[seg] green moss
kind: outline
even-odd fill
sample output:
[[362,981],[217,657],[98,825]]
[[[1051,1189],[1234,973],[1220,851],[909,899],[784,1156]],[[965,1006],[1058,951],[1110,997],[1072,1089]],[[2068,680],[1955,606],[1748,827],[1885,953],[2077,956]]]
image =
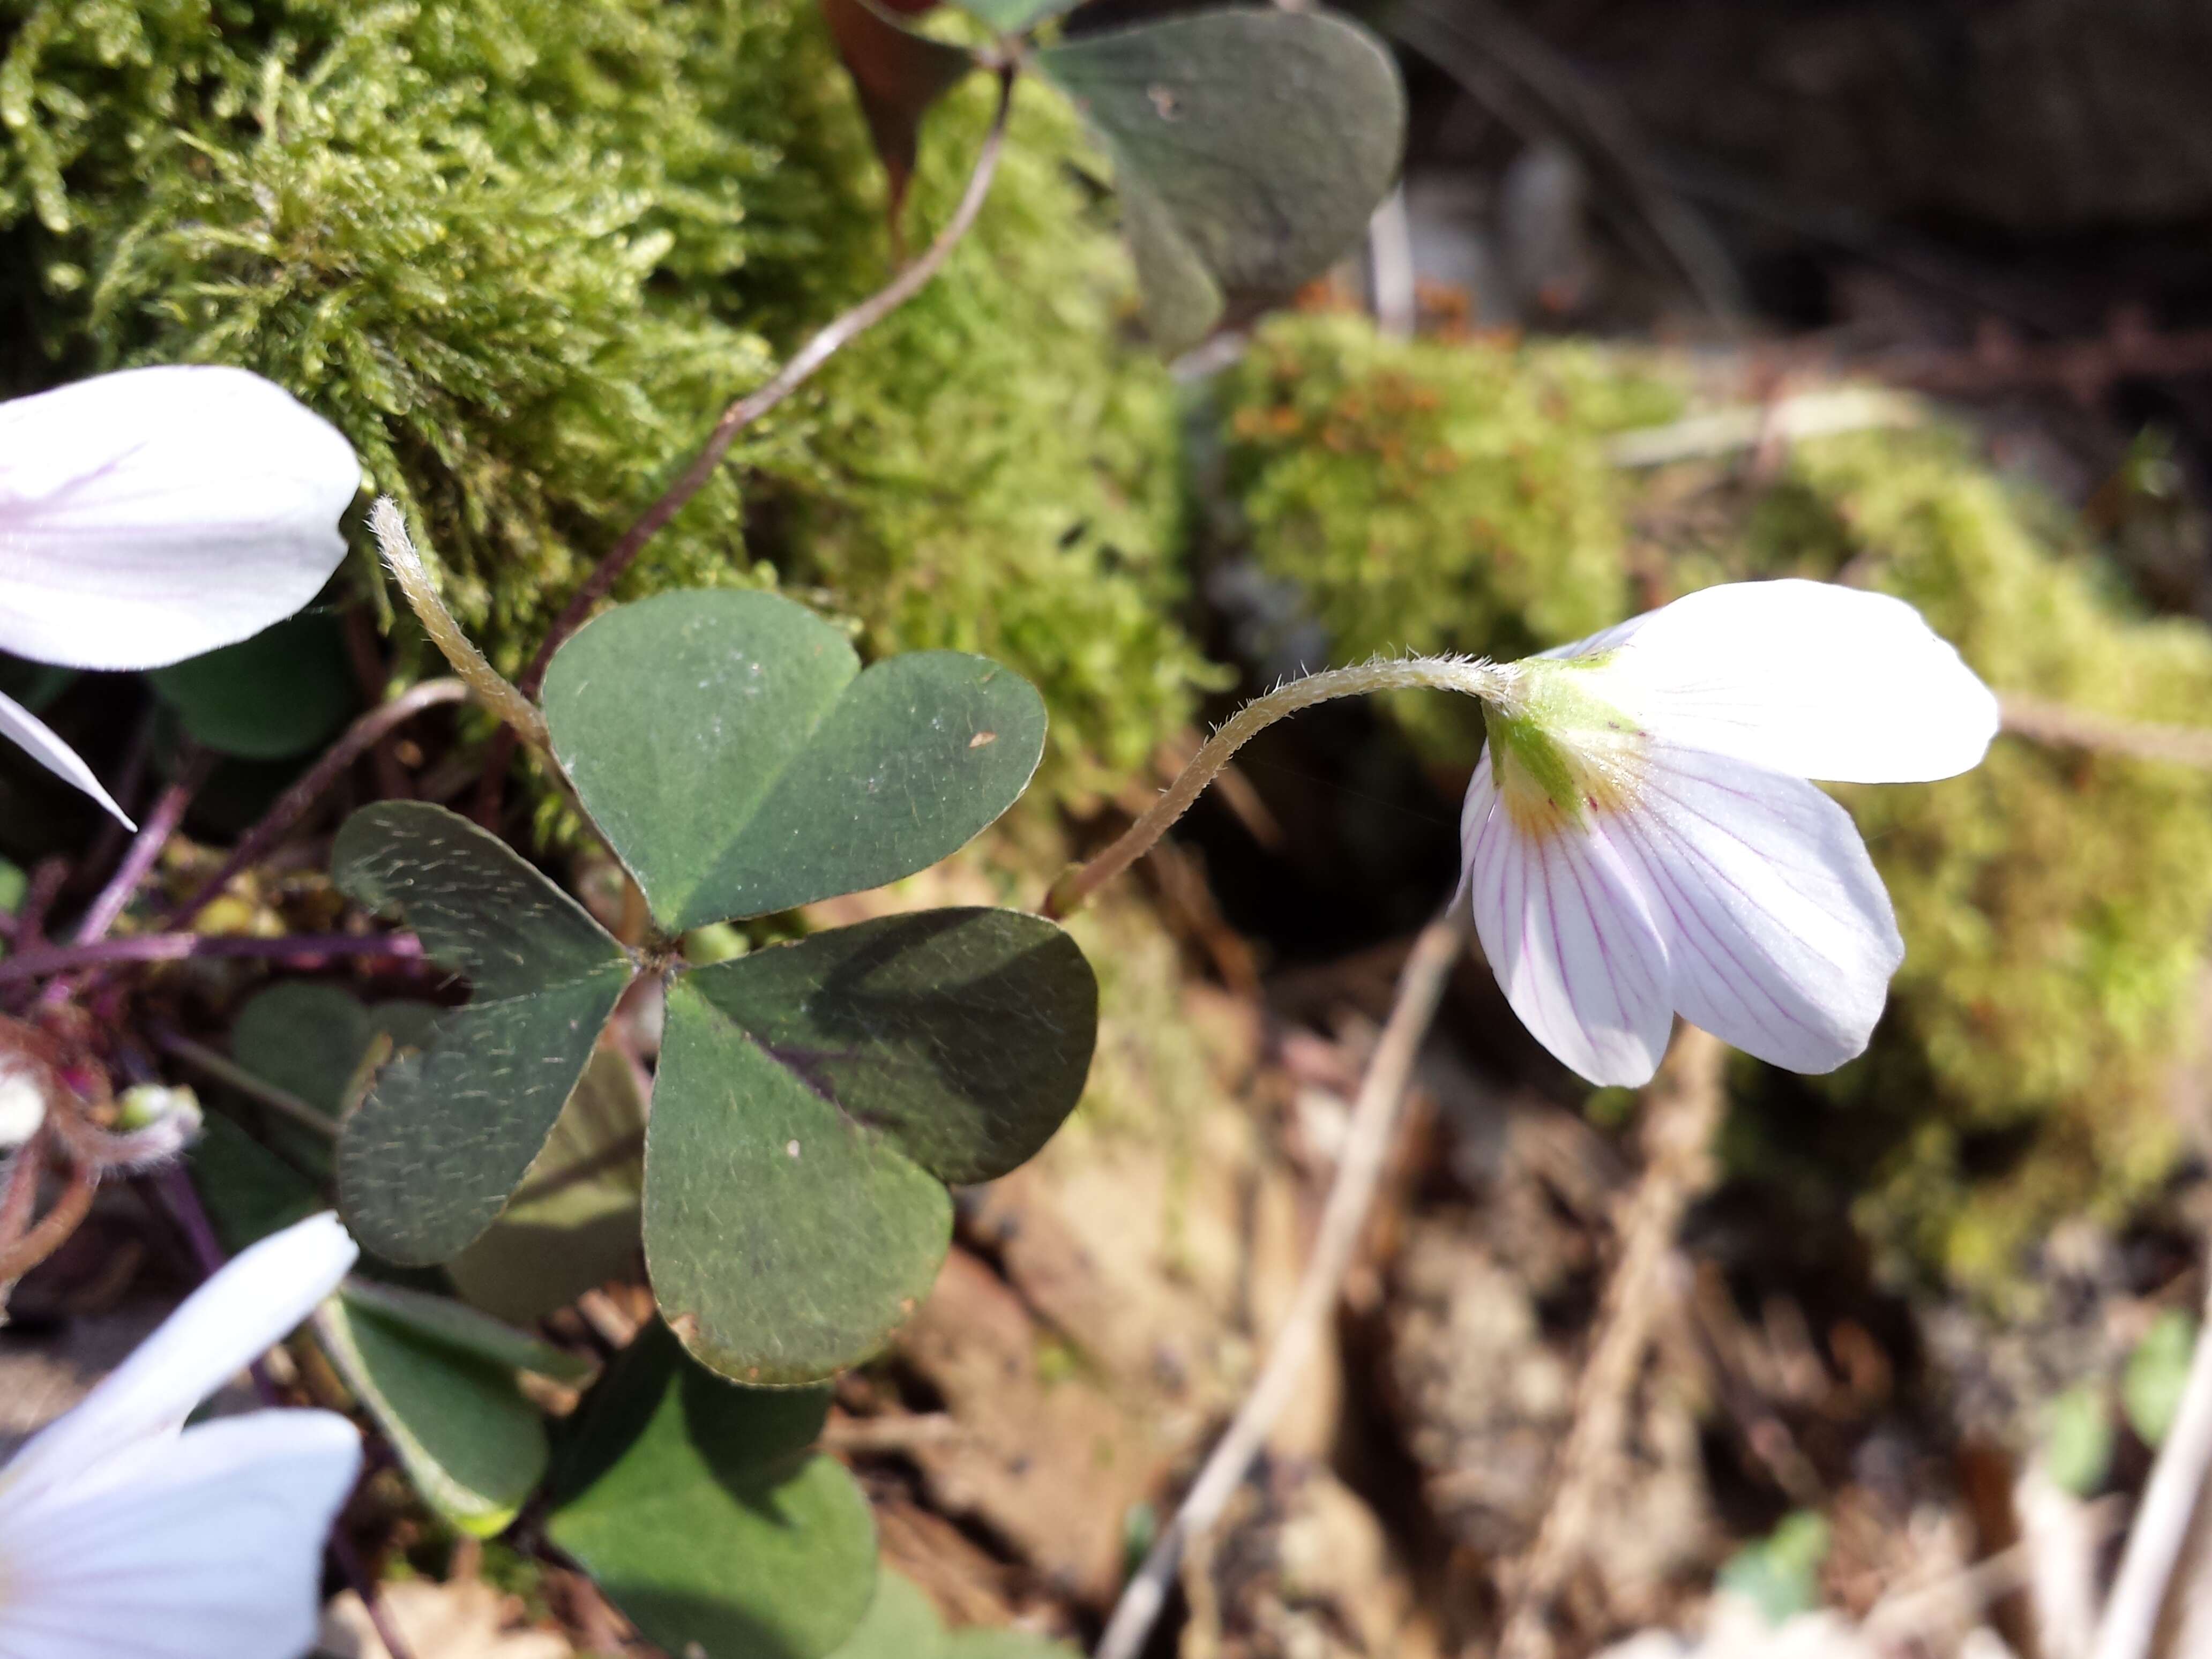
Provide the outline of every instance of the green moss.
[[[812,3],[801,0],[0,0],[0,228],[41,354],[5,362],[16,388],[146,360],[239,362],[289,386],[349,435],[374,482],[406,505],[463,620],[510,671],[526,657],[574,582],[701,441],[724,404],[759,380],[797,339],[888,275],[878,172]],[[1185,715],[1197,656],[1164,617],[1173,484],[1171,410],[1158,367],[1117,347],[1110,321],[1128,281],[1109,228],[1066,167],[1076,143],[1072,119],[1036,94],[978,233],[947,277],[762,429],[653,544],[627,589],[790,580],[856,623],[875,649],[957,643],[996,653],[1041,683],[1055,716],[1056,776],[1078,781],[1097,755],[1123,762]],[[932,125],[920,198],[939,216],[973,153],[988,94],[976,85]]]
[[[1861,1210],[1869,1226],[1965,1281],[1994,1286],[2027,1243],[2061,1217],[2086,1211],[2114,1220],[2166,1175],[2177,1149],[2171,1075],[2195,1040],[2194,1008],[2212,916],[2212,779],[2197,770],[2058,749],[2005,736],[1975,772],[1941,785],[1844,791],[1874,848],[1909,946],[1889,1020],[1869,1061],[1838,1078],[1837,1091],[1855,1109],[1896,1117],[1903,1103],[1933,1099],[1933,1118],[1899,1139]],[[1938,430],[1841,439],[1803,448],[1750,526],[1754,568],[1802,566],[1808,547],[1852,562],[1867,581],[1911,599],[1995,687],[2134,720],[2199,724],[2212,704],[2212,634],[2193,621],[2146,618],[2049,504],[1991,476],[1958,434]]]
[[[1455,649],[1508,659],[1601,629],[1630,607],[1629,581],[1622,555],[1627,487],[1602,453],[1605,433],[1671,417],[1680,394],[1584,344],[1384,341],[1356,316],[1288,316],[1267,325],[1223,387],[1228,478],[1258,563],[1300,586],[1328,631],[1333,660]],[[1471,764],[1483,733],[1479,711],[1450,700],[1407,693],[1394,710],[1437,759]]]
[[[1237,378],[1225,416],[1234,481],[1260,562],[1299,582],[1343,659],[1382,650],[1455,648],[1507,657],[1592,632],[1630,609],[1630,573],[1652,573],[1669,592],[1755,575],[1843,576],[1910,599],[1994,686],[2134,720],[2203,724],[2212,704],[2212,633],[2193,621],[2148,618],[2056,504],[1994,475],[1963,434],[1943,427],[1839,437],[1797,446],[1777,477],[1753,482],[1707,462],[1638,478],[1608,470],[1600,441],[1607,429],[1668,413],[1647,364],[1576,346],[1385,345],[1350,319],[1277,324]],[[1735,1165],[1848,1202],[1893,1260],[1999,1291],[2024,1246],[2066,1214],[2118,1218],[2164,1178],[2177,1151],[2169,1078],[2190,1050],[2212,909],[2212,778],[2195,770],[2002,738],[1974,773],[1933,786],[1844,789],[1895,902],[1909,952],[1869,1055],[1810,1090],[1747,1064],[1735,1086],[1751,1112],[1728,1141]],[[1480,727],[1432,697],[1398,705],[1410,734],[1438,767],[1467,764]]]

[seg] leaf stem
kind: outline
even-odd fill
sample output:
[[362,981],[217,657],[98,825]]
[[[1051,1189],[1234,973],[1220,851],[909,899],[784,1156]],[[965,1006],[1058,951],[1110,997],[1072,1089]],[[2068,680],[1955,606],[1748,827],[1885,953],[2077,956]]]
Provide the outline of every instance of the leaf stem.
[[133,839],[111,878],[83,915],[73,939],[79,948],[103,940],[153,867],[161,853],[178,829],[207,767],[203,758],[196,755],[182,776],[163,791],[143,827]]
[[790,397],[841,349],[914,297],[939,273],[978,218],[1002,158],[1012,107],[1017,67],[1008,63],[998,67],[999,98],[994,119],[976,156],[965,191],[951,216],[923,254],[902,269],[884,288],[823,326],[767,383],[729,405],[692,461],[603,557],[556,619],[519,682],[523,693],[536,695],[556,650],[583,623],[649,542],[705,486],[744,429]]
[[188,899],[162,919],[166,926],[180,928],[216,898],[239,874],[262,858],[355,761],[395,727],[424,708],[467,699],[471,688],[459,678],[425,681],[360,716],[307,775],[295,782],[236,845],[215,873]]
[[326,1141],[336,1141],[337,1124],[291,1092],[275,1086],[213,1048],[165,1028],[155,1028],[151,1034],[157,1047],[198,1071],[245,1096]]
[[364,956],[418,961],[424,955],[420,943],[412,934],[299,934],[269,938],[250,935],[205,935],[189,933],[169,933],[94,941],[85,945],[30,949],[0,961],[0,983],[40,978],[85,968],[125,963],[156,963],[207,957],[290,958],[297,957]]
[[1435,657],[1384,660],[1319,672],[1295,680],[1243,705],[1207,740],[1153,805],[1102,854],[1064,873],[1049,890],[1041,914],[1058,921],[1075,912],[1099,886],[1125,870],[1153,846],[1245,744],[1267,726],[1292,714],[1327,701],[1379,691],[1419,688],[1452,690],[1493,702],[1510,695],[1510,672],[1486,660]]
[[1417,1056],[1471,928],[1472,912],[1456,902],[1419,934],[1398,981],[1393,1006],[1359,1088],[1313,1250],[1260,1376],[1166,1528],[1122,1594],[1096,1651],[1096,1659],[1135,1659],[1163,1607],[1185,1547],[1210,1530],[1294,1394],[1357,1249],[1378,1186]]
[[408,534],[404,517],[390,496],[379,496],[370,512],[370,525],[385,561],[428,634],[458,675],[502,722],[537,749],[548,747],[544,720],[532,702],[495,669],[446,608]]

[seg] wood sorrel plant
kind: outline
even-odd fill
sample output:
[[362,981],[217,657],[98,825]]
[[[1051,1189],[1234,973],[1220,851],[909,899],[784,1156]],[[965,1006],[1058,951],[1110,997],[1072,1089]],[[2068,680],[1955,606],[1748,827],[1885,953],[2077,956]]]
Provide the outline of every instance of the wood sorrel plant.
[[1042,752],[1045,711],[1032,687],[998,665],[958,653],[916,653],[862,669],[842,634],[792,601],[762,592],[684,592],[613,610],[586,626],[552,659],[540,728],[579,805],[641,888],[652,920],[647,942],[631,951],[496,838],[442,807],[385,802],[355,815],[333,849],[334,879],[368,908],[401,913],[433,956],[468,976],[473,1000],[440,1018],[424,1048],[387,1066],[344,1123],[336,1159],[341,1210],[368,1249],[410,1266],[449,1261],[491,1225],[541,1151],[625,988],[642,976],[667,981],[667,1023],[645,1151],[644,1237],[650,1273],[669,1325],[705,1364],[748,1383],[808,1382],[871,1355],[927,1290],[950,1239],[948,1182],[992,1179],[1031,1156],[1076,1103],[1095,1037],[1097,983],[1075,945],[1050,922],[1017,912],[970,908],[878,919],[695,970],[680,957],[684,933],[880,885],[937,863],[988,825],[1022,793]]
[[[660,1313],[594,1380],[588,1364],[462,1302],[382,1284],[349,1283],[313,1316],[316,1334],[427,1503],[469,1534],[521,1533],[566,1552],[663,1648],[790,1659],[961,1651],[895,1584],[879,1595],[870,1505],[842,1465],[815,1451],[834,1372],[872,1355],[930,1288],[951,1237],[951,1184],[990,1180],[1033,1155],[1073,1108],[1095,1044],[1097,985],[1079,951],[1050,919],[981,907],[883,918],[700,967],[684,957],[694,933],[883,884],[934,864],[980,833],[1024,792],[1043,752],[1045,708],[1023,678],[980,656],[932,651],[863,664],[842,632],[790,600],[758,592],[672,592],[592,616],[640,551],[714,475],[740,432],[943,270],[990,191],[1018,80],[1031,76],[1068,95],[1112,163],[1152,335],[1176,350],[1313,280],[1355,240],[1399,165],[1405,106],[1391,58],[1365,31],[1323,14],[1236,7],[1079,36],[1060,31],[1066,0],[967,0],[990,43],[973,50],[914,31],[866,0],[823,0],[896,191],[930,104],[978,67],[998,76],[999,110],[959,204],[925,251],[727,409],[666,491],[609,546],[516,685],[505,681],[449,617],[388,502],[372,519],[401,587],[464,685],[502,721],[476,816],[489,824],[514,743],[540,750],[642,896],[643,939],[626,945],[493,833],[439,805],[392,799],[355,813],[335,840],[332,878],[358,903],[404,919],[413,939],[322,939],[327,948],[425,956],[466,980],[465,1003],[360,1005],[331,986],[276,985],[239,1012],[228,1060],[177,1031],[154,1042],[283,1114],[261,1140],[211,1133],[198,1173],[246,1154],[289,1164],[229,1224],[251,1237],[334,1185],[346,1224],[370,1253],[409,1267],[443,1264],[468,1294],[525,1321],[629,1268],[640,1239]],[[361,721],[278,802],[158,936],[100,944],[181,820],[195,785],[173,783],[76,945],[11,958],[0,978],[42,978],[57,1009],[121,963],[215,952],[185,927],[398,719],[463,692],[453,682],[419,686]],[[653,1077],[602,1036],[626,992],[644,981],[665,992],[666,1023]],[[0,1200],[0,1253],[21,1231],[61,1115],[40,1120]],[[86,1156],[76,1184],[18,1249],[26,1257],[75,1226],[102,1166]],[[590,1392],[556,1431],[536,1401],[546,1384]],[[251,726],[268,698],[241,695],[218,711]],[[380,383],[379,402],[441,406]]]

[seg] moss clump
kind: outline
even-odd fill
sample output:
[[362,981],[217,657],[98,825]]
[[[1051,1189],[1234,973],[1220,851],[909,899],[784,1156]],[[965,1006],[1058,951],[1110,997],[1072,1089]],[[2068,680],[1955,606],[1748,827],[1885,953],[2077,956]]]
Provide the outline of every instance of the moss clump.
[[[1256,558],[1299,583],[1344,655],[1445,647],[1505,656],[1562,642],[1616,620],[1630,608],[1630,573],[1650,573],[1663,592],[1757,575],[1842,576],[1911,599],[1993,685],[2134,720],[2202,725],[2212,703],[2212,633],[2193,621],[2148,619],[2057,506],[1994,475],[1960,433],[1941,428],[1838,437],[1798,447],[1777,478],[1748,483],[1708,462],[1638,480],[1607,468],[1601,438],[1611,428],[1668,412],[1647,366],[1581,347],[1385,346],[1349,320],[1278,325],[1235,380],[1225,438]],[[2069,1213],[2117,1217],[2166,1175],[2177,1148],[2167,1098],[2171,1070],[2189,1052],[2212,911],[2212,778],[2187,769],[2056,749],[2005,736],[1972,774],[1932,786],[1844,790],[1896,904],[1909,952],[1870,1054],[1812,1091],[1747,1063],[1735,1075],[1747,1114],[1730,1139],[1740,1168],[1816,1184],[1896,1255],[1982,1291],[2002,1291],[2021,1246]],[[1470,761],[1477,721],[1442,722],[1432,699],[1400,705],[1410,734],[1439,767]]]
[[[888,274],[878,172],[813,5],[796,0],[0,0],[0,228],[40,352],[9,364],[16,389],[137,361],[238,362],[285,384],[348,433],[377,487],[399,496],[443,569],[452,605],[504,666],[519,665],[573,584],[699,442],[727,399],[759,381],[783,350]],[[1064,757],[1138,753],[1184,711],[1195,654],[1158,615],[1173,468],[1170,416],[1158,368],[1116,348],[1109,323],[1126,278],[1109,233],[1065,167],[1076,143],[1072,119],[1033,97],[973,248],[888,333],[764,428],[653,544],[629,589],[796,580],[859,622],[878,648],[957,642],[994,652],[1042,684]],[[981,88],[933,125],[921,195],[939,213],[980,129]],[[987,399],[1003,413],[994,452],[974,428]],[[1013,595],[1001,620],[966,614],[979,595]]]
[[[1676,392],[1584,344],[1384,341],[1356,316],[1285,317],[1267,325],[1223,387],[1228,478],[1256,561],[1269,573],[1299,585],[1329,633],[1332,659],[1346,663],[1376,654],[1465,650],[1507,659],[1593,631],[1620,617],[1631,605],[1622,519],[1629,491],[1602,452],[1605,433],[1669,418],[1680,405]],[[1483,733],[1479,712],[1449,700],[1407,694],[1394,710],[1437,761],[1471,765]]]
[[[2178,1146],[2170,1100],[2173,1068],[2195,1042],[2194,1012],[2212,916],[2212,778],[2190,769],[2057,749],[2005,736],[1976,771],[1942,785],[1844,791],[1875,851],[1909,945],[1889,1021],[1868,1061],[1838,1077],[1835,1091],[1856,1110],[1900,1121],[1900,1134],[1861,1212],[1870,1228],[1967,1284],[1996,1289],[2023,1245],[2069,1213],[2116,1219],[2167,1173]],[[1849,561],[1867,581],[1911,600],[1994,686],[2132,720],[2201,724],[2212,703],[2212,635],[2194,621],[2146,618],[2052,508],[1990,474],[1956,433],[1936,431],[1850,437],[1804,447],[1748,526],[1754,568],[1835,570]]]

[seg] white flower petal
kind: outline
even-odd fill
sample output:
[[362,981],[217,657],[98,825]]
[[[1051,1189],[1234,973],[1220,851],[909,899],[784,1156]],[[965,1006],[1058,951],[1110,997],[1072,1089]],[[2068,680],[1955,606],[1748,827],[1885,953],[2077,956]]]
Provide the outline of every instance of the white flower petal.
[[1747,1053],[1796,1072],[1829,1072],[1864,1050],[1904,951],[1889,901],[1849,814],[1811,783],[1720,756],[1659,744],[1649,752],[1634,807],[1614,818],[1615,836],[1655,899],[1653,912],[1672,970],[1672,1005],[1687,1019]]
[[257,1243],[201,1286],[142,1345],[74,1408],[36,1434],[0,1473],[0,1510],[35,1502],[44,1492],[80,1479],[106,1460],[142,1443],[177,1431],[198,1404],[294,1328],[334,1289],[359,1254],[334,1213],[324,1212]]
[[331,1522],[356,1480],[361,1455],[359,1433],[342,1417],[323,1411],[261,1412],[195,1426],[139,1463],[129,1478],[83,1492],[64,1486],[39,1502],[0,1507],[0,1659],[297,1659],[313,1642],[323,1547]]
[[1802,777],[1866,782],[1922,781],[1952,776],[1978,764],[2000,724],[1995,696],[1911,605],[1889,596],[1826,583],[1787,580],[1724,585],[1703,590],[1552,655],[1571,657],[1612,652],[1610,660],[1591,669],[1587,690],[1645,723],[1655,736]]
[[1479,939],[1510,1004],[1534,1035],[1564,1063],[1594,1083],[1632,1085],[1650,1080],[1668,1044],[1672,1022],[1667,957],[1636,876],[1602,830],[1570,828],[1534,837],[1522,830],[1497,796],[1486,753],[1470,787],[1462,824],[1463,860]]
[[274,384],[239,368],[173,365],[111,374],[0,405],[0,649],[40,661],[107,670],[162,665],[247,638],[307,604],[336,568],[345,549],[336,522],[360,488],[359,466],[344,437]]
[[15,742],[44,766],[91,796],[128,828],[136,828],[84,761],[41,720],[12,700],[0,695],[0,735]]

